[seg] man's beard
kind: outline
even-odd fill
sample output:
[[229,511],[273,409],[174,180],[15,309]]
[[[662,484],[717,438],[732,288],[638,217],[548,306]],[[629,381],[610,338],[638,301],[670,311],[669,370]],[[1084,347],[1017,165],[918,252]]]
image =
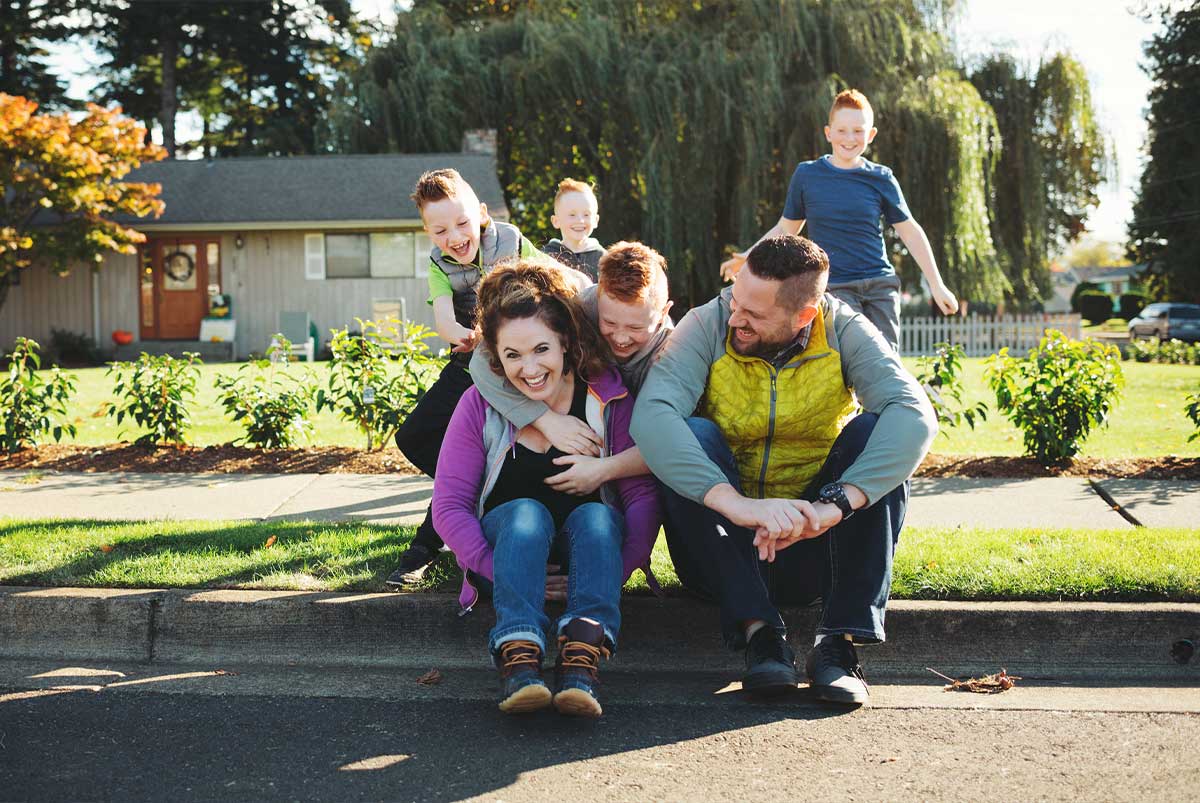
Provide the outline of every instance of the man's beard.
[[731,339],[734,350],[741,356],[754,357],[769,360],[774,357],[795,338],[795,334],[789,332],[775,332],[769,341],[760,335],[758,341],[748,346],[740,346],[735,334]]

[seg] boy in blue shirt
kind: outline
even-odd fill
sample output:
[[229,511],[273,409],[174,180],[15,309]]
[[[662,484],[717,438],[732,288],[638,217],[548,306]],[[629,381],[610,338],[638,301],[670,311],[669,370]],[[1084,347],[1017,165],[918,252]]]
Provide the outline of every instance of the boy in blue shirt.
[[[958,312],[958,300],[944,284],[926,234],[911,215],[891,168],[870,162],[861,156],[877,134],[869,101],[860,91],[851,88],[836,95],[824,132],[832,153],[815,160],[799,163],[792,177],[783,213],[778,222],[758,242],[782,234],[797,235],[807,222],[809,238],[825,249],[830,261],[829,292],[868,318],[895,349],[899,348],[900,281],[886,254],[880,222],[882,216],[894,229],[921,269],[938,308],[947,316]],[[744,263],[749,250],[735,254],[721,265],[723,279],[732,279]]]

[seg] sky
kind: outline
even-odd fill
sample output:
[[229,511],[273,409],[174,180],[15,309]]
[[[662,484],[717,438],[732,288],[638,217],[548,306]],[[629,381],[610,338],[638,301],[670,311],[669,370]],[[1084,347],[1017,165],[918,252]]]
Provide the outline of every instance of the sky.
[[[1113,179],[1100,189],[1100,205],[1089,214],[1086,225],[1095,239],[1123,241],[1141,171],[1141,155],[1146,132],[1145,110],[1150,81],[1142,70],[1142,45],[1157,29],[1131,11],[1137,0],[966,0],[956,31],[964,53],[977,54],[1004,48],[1035,67],[1042,56],[1066,49],[1085,67],[1091,83],[1092,95],[1101,125],[1111,141],[1116,158]],[[56,49],[51,66],[58,74],[71,79],[71,95],[83,99],[95,81],[90,77],[89,59],[95,67],[95,57],[74,46]],[[352,5],[361,16],[380,19],[386,24],[394,20],[394,0],[351,0]],[[178,124],[180,138],[196,137],[197,122],[181,119]]]

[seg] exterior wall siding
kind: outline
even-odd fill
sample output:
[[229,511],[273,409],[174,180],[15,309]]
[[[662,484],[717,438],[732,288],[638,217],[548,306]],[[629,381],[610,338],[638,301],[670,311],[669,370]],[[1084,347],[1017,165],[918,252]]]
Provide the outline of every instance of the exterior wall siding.
[[[236,353],[241,359],[253,352],[264,353],[272,336],[278,329],[279,313],[285,311],[306,311],[319,328],[318,352],[328,342],[331,329],[357,328],[355,317],[370,319],[374,300],[405,298],[408,319],[433,327],[432,309],[427,303],[428,283],[425,277],[306,280],[305,274],[304,231],[245,232],[243,248],[235,248],[233,234],[221,236],[223,291],[232,296],[234,318],[237,322]],[[441,348],[441,341],[429,341],[434,348]]]
[[[222,291],[231,295],[237,327],[235,345],[238,358],[265,351],[278,326],[281,311],[306,311],[319,328],[318,352],[328,342],[330,329],[358,328],[354,317],[371,318],[374,300],[404,298],[409,319],[433,327],[432,308],[427,304],[428,286],[426,277],[306,280],[305,276],[304,231],[243,232],[243,248],[236,248],[234,232],[220,235]],[[9,349],[16,336],[31,337],[46,346],[53,328],[93,335],[92,276],[84,266],[61,278],[44,268],[37,267],[23,272],[21,285],[10,289],[7,301],[0,311],[0,348]],[[111,332],[120,328],[139,335],[138,264],[135,255],[113,254],[107,257],[97,276],[100,297],[99,346],[112,349]],[[446,345],[437,339],[429,341],[435,349]]]

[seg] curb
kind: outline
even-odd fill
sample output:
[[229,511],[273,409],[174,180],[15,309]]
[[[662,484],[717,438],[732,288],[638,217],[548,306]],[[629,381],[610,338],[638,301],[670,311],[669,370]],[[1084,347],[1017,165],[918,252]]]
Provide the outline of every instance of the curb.
[[[489,606],[459,618],[456,597],[448,594],[357,594],[268,591],[0,587],[0,657],[218,665],[247,664],[389,668],[486,668],[486,634],[495,619]],[[1200,659],[1191,656],[1200,640],[1200,604],[1174,604],[893,601],[888,608],[888,642],[863,652],[871,675],[903,678],[925,674],[928,666],[950,675],[981,675],[1004,668],[1023,677],[1072,680],[1168,680],[1200,685]],[[623,601],[623,630],[613,668],[629,672],[649,670],[739,672],[742,657],[721,647],[716,607],[688,598],[627,597]],[[784,611],[793,645],[801,660],[810,643],[820,611],[808,608]]]

